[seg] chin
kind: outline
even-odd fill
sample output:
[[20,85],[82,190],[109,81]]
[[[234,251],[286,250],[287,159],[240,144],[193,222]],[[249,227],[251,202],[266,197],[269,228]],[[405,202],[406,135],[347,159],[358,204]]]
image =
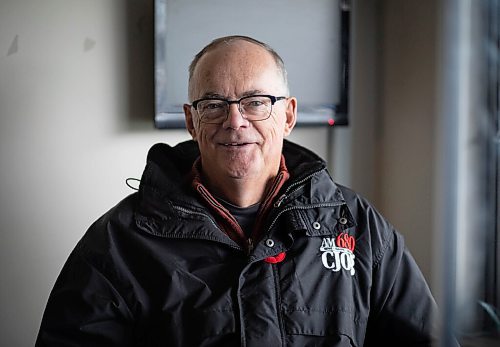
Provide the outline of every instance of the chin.
[[264,173],[259,168],[255,167],[256,166],[251,164],[243,167],[228,167],[228,173],[229,177],[237,179],[253,178],[258,177]]

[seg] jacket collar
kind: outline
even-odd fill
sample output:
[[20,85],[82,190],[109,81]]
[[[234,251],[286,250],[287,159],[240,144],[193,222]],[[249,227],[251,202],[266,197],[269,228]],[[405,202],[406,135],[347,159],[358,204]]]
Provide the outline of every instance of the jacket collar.
[[[220,226],[231,239],[249,252],[252,242],[249,243],[236,219],[232,215],[209,191],[202,182],[201,175],[201,161],[199,157],[194,163],[192,169],[192,178],[193,176],[192,186],[198,193],[216,217]],[[281,188],[290,176],[286,166],[284,156],[282,156],[278,173],[269,189],[267,191],[265,198],[263,199],[257,215],[257,219],[251,237],[254,240],[259,240],[261,236],[262,225],[271,210],[273,201],[276,199]]]
[[[216,200],[203,185],[199,177],[199,168],[197,162],[199,152],[197,144],[193,141],[185,141],[173,147],[165,144],[157,144],[152,147],[148,154],[147,164],[142,177],[139,192],[138,214],[145,218],[165,219],[177,214],[179,210],[173,207],[185,207],[200,214],[207,214],[206,208],[212,209],[216,207],[217,211],[223,211]],[[264,201],[261,216],[260,223],[267,219],[272,209],[275,216],[277,210],[283,210],[288,209],[301,210],[326,203],[332,206],[339,206],[345,202],[341,190],[335,185],[327,171],[325,162],[318,156],[306,148],[285,140],[284,141],[280,172]],[[222,228],[233,241],[241,245],[243,241],[241,229],[227,211],[223,216],[215,216],[220,227],[221,221],[225,222]],[[308,228],[307,234],[312,236],[320,234],[326,231]],[[255,234],[257,239],[262,236]],[[213,239],[213,235],[208,236]]]

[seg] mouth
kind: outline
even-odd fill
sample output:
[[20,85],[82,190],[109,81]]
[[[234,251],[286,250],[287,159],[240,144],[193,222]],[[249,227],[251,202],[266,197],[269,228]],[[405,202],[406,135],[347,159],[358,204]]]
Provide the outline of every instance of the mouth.
[[220,145],[227,147],[239,147],[251,144],[249,143],[242,143],[232,142],[230,143],[223,143]]
[[240,139],[232,138],[234,139],[229,138],[227,139],[222,139],[218,141],[218,145],[227,148],[235,148],[248,146],[257,144],[257,142],[252,140],[246,139]]

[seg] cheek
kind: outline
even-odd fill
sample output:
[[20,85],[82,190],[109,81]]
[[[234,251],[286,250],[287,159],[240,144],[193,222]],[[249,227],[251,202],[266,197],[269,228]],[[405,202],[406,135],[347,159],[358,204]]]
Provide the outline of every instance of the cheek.
[[273,113],[269,120],[270,122],[267,128],[267,135],[271,141],[280,141],[282,140],[284,136],[285,122],[285,117],[282,115],[278,115]]
[[263,149],[264,155],[270,158],[280,157],[284,135],[284,122],[277,119],[269,119],[269,122],[265,129],[261,129],[260,133],[265,140],[265,146]]
[[206,148],[210,148],[212,143],[211,139],[212,139],[216,131],[215,130],[210,128],[210,126],[203,125],[197,127],[196,136],[196,140],[201,147]]

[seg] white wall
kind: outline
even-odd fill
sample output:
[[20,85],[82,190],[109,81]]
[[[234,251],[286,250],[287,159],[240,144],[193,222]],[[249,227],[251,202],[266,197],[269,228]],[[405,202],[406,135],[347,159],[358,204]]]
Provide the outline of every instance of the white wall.
[[[151,64],[152,48],[141,43],[153,32],[146,22],[149,9],[137,5],[133,8],[124,1],[98,0],[59,0],[35,1],[3,0],[0,4],[0,161],[0,271],[1,275],[0,346],[28,346],[33,344],[44,306],[50,290],[67,256],[90,223],[131,191],[124,183],[126,177],[139,177],[144,166],[147,149],[155,142],[164,141],[172,144],[188,138],[184,131],[163,132],[153,130],[152,98],[140,89],[152,90],[152,74],[146,78],[129,73],[132,68],[141,70],[140,64]],[[142,87],[130,86],[131,82],[143,82]],[[131,48],[142,51],[131,56]]]
[[[65,260],[90,223],[130,192],[123,181],[128,177],[140,177],[148,147],[159,141],[173,144],[189,138],[184,130],[162,131],[153,129],[153,0],[44,0],[1,0],[0,5],[0,300],[0,346],[29,346],[33,344],[48,295]],[[329,156],[334,176],[382,205],[382,210],[396,220],[396,226],[406,232],[410,246],[427,273],[430,267],[425,247],[414,240],[419,238],[426,226],[411,228],[419,212],[414,207],[428,200],[426,194],[418,194],[417,188],[408,192],[404,183],[391,187],[391,179],[409,172],[401,165],[392,166],[406,153],[391,150],[392,146],[400,146],[408,137],[402,136],[394,143],[387,140],[398,131],[394,127],[381,139],[377,137],[376,128],[388,126],[401,114],[409,122],[414,114],[398,108],[390,101],[401,96],[392,94],[387,88],[404,88],[395,82],[385,84],[384,113],[383,122],[378,122],[380,91],[377,84],[378,48],[377,28],[380,0],[355,3],[354,31],[351,114],[351,127],[341,129],[311,128],[296,129],[291,139],[309,147],[325,158]],[[384,65],[387,70],[402,49],[411,55],[419,48],[393,46],[385,41],[392,50]],[[378,182],[376,169],[379,159],[389,165],[381,174],[390,176]],[[427,138],[427,128],[415,127],[422,137],[409,137],[414,142]],[[425,91],[425,81],[421,81],[407,98]],[[412,196],[403,214],[398,198]],[[420,161],[429,148],[425,146],[413,156]],[[410,58],[400,72],[407,73],[411,63]],[[415,24],[408,30],[421,30],[420,26]],[[406,23],[395,23],[395,31]],[[411,182],[414,176],[399,178]],[[413,127],[406,129],[408,135]]]

